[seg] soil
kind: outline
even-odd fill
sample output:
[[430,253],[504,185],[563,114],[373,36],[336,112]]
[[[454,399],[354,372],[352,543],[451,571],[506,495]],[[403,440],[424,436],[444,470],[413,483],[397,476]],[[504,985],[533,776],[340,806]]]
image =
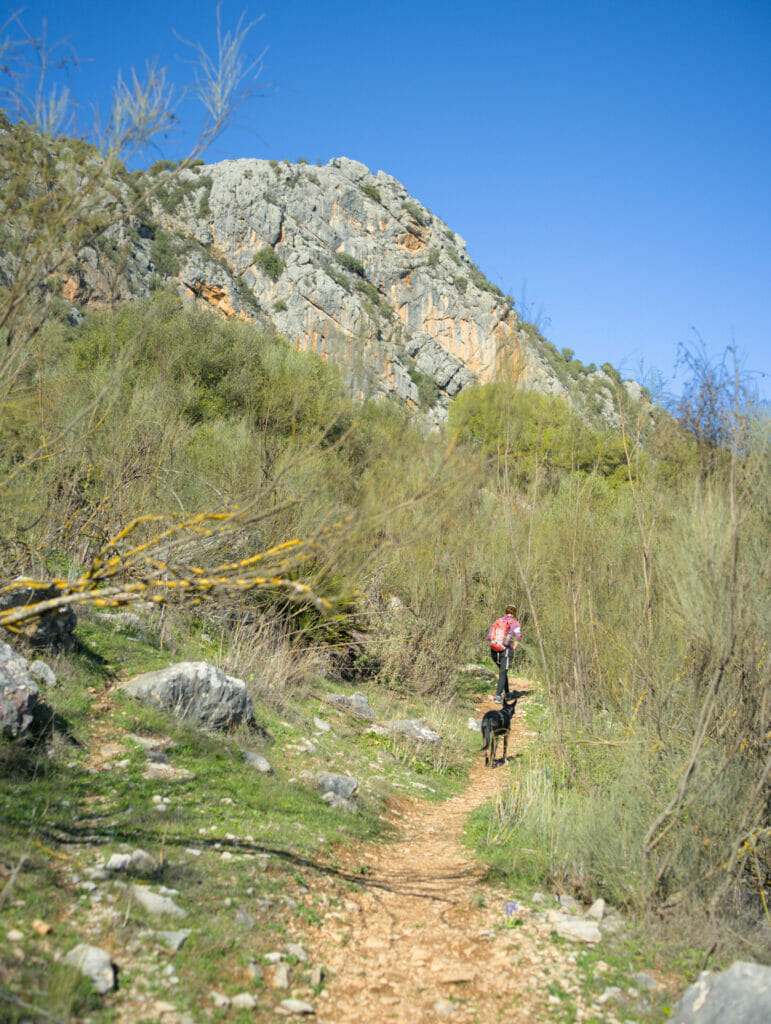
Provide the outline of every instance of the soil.
[[[496,798],[512,784],[510,770],[499,762],[495,768],[485,767],[481,754],[462,793],[438,806],[414,799],[392,810],[401,834],[395,843],[350,851],[348,868],[366,871],[367,889],[327,915],[320,930],[305,939],[312,961],[327,968],[325,992],[314,1003],[319,1024],[382,1024],[383,1020],[411,1024],[448,1018],[478,1022],[555,1020],[555,983],[573,999],[579,1020],[588,1015],[576,982],[576,949],[552,943],[549,924],[523,904],[517,894],[485,884],[485,870],[462,845],[462,831],[471,812],[482,803]],[[511,726],[509,761],[528,740],[522,718],[518,713]],[[489,697],[479,697],[476,717],[495,706]],[[524,688],[526,680],[513,683]]]

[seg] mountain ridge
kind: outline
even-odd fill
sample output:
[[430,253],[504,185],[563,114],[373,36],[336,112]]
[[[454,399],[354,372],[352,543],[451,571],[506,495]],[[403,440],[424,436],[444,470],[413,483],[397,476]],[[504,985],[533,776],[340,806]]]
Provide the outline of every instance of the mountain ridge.
[[[588,420],[617,428],[619,408],[648,397],[636,382],[625,381],[611,365],[587,367],[566,350],[561,353],[516,311],[513,299],[489,281],[467,253],[465,241],[385,171],[371,172],[363,163],[340,156],[324,166],[244,158],[213,163],[159,161],[147,171],[128,172],[121,164],[107,167],[95,198],[106,223],[74,246],[74,257],[57,273],[48,272],[48,282],[70,306],[66,314],[76,323],[82,309],[148,295],[158,287],[173,287],[186,302],[207,306],[220,314],[271,326],[299,350],[312,351],[341,366],[350,388],[358,397],[391,396],[418,412],[434,427],[445,422],[450,401],[469,386],[499,381],[563,398]],[[86,169],[100,162],[97,153],[75,139],[53,142],[36,137],[32,155],[45,155],[66,187],[79,161]],[[0,273],[12,283],[15,265],[11,245],[0,258]],[[8,124],[9,141],[19,130]]]

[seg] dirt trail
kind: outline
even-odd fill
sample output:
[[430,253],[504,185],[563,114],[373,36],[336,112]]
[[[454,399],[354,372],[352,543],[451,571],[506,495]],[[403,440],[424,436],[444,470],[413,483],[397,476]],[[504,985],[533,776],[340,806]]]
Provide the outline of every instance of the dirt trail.
[[[323,1024],[382,1024],[383,1020],[409,1024],[452,1017],[454,1021],[494,1022],[553,1020],[547,986],[556,981],[576,998],[574,951],[550,943],[550,928],[521,904],[517,894],[482,886],[483,870],[461,846],[461,834],[469,813],[508,784],[511,775],[504,767],[485,768],[480,755],[465,791],[438,806],[415,800],[401,806],[401,838],[392,845],[355,851],[356,864],[369,867],[367,891],[348,900],[340,911],[328,913],[319,932],[311,940],[314,962],[325,964],[331,975],[324,998],[316,1000],[316,1019]],[[528,740],[519,713],[512,724],[509,757]],[[494,705],[488,698],[479,698],[477,718]],[[506,917],[506,904],[514,899],[517,906]],[[580,998],[578,1019],[584,1015]]]

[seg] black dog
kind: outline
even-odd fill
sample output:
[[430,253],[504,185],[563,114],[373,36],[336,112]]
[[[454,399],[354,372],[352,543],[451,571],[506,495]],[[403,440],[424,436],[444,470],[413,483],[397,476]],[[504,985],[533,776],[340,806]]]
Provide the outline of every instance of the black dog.
[[505,697],[501,708],[489,711],[483,716],[481,727],[484,744],[481,749],[485,752],[485,764],[494,767],[497,744],[499,737],[503,736],[503,763],[506,763],[507,746],[511,722],[520,693],[515,691],[512,703],[506,703]]

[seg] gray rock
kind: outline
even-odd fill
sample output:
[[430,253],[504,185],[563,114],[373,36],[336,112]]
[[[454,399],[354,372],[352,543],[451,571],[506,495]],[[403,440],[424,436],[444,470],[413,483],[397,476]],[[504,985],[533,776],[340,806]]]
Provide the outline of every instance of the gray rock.
[[6,644],[0,641],[0,732],[8,738],[17,738],[24,735],[33,721],[34,711],[39,695],[39,688],[30,675],[27,661]]
[[141,633],[142,626],[142,622],[138,615],[132,612],[121,612],[115,613],[97,612],[96,616],[99,621],[112,625],[115,631]]
[[231,999],[215,990],[209,991],[209,999],[216,1009],[228,1009],[231,1005]]
[[358,790],[358,779],[349,775],[345,775],[320,772],[317,776],[317,782],[319,787],[323,793],[332,793],[347,799],[351,798]]
[[560,905],[565,913],[577,914],[582,912],[582,906],[572,895],[566,894],[559,894],[557,898]]
[[498,672],[491,669],[481,664],[474,663],[470,663],[459,667],[456,671],[461,674],[480,676],[496,680],[498,679]]
[[183,662],[162,670],[142,674],[123,684],[121,689],[148,705],[162,708],[183,719],[191,721],[207,729],[227,729],[252,719],[254,710],[252,700],[243,681],[227,676],[219,668],[204,662]]
[[442,740],[441,736],[431,729],[421,721],[413,720],[397,720],[390,723],[390,731],[395,734],[402,736],[416,742],[428,745],[436,745],[440,744]]
[[481,720],[471,717],[467,718],[467,729],[474,731],[479,732],[481,728]]
[[291,976],[291,971],[290,966],[286,963],[281,961],[273,965],[268,978],[268,982],[271,987],[275,989],[288,989],[290,984]]
[[322,796],[322,800],[329,805],[332,809],[342,810],[349,813],[358,813],[358,808],[356,802],[352,799],[347,799],[334,792],[325,792]]
[[38,659],[30,663],[29,668],[29,675],[37,682],[49,688],[55,688],[57,685],[57,679],[55,673],[45,661]]
[[115,970],[109,953],[97,947],[86,944],[79,944],[66,954],[63,959],[64,963],[75,968],[91,980],[94,990],[98,993],[103,995],[113,990],[115,986]]
[[375,714],[368,702],[366,695],[359,693],[355,693],[351,695],[333,694],[328,695],[327,699],[330,704],[342,710],[346,710],[361,718],[371,719],[375,719]]
[[635,984],[641,988],[647,989],[651,991],[656,991],[662,987],[660,983],[654,978],[652,976],[642,972],[632,972],[629,977]]
[[160,945],[169,952],[176,952],[180,950],[192,933],[190,929],[182,929],[184,930],[157,931],[156,937]]
[[280,1006],[289,1013],[301,1015],[302,1014],[316,1014],[313,1006],[303,1001],[295,999],[285,999],[280,1002]]
[[183,918],[187,916],[187,911],[180,907],[169,897],[157,894],[143,886],[133,885],[131,889],[132,898],[149,913],[156,915],[165,915]]
[[771,1018],[771,967],[749,962],[737,961],[722,973],[703,972],[692,986],[688,988],[676,1006],[673,1024],[742,1024],[766,1024]]
[[254,928],[257,922],[255,917],[243,908],[240,907],[236,909],[235,915],[235,919],[237,923],[248,929]]
[[601,933],[597,922],[592,920],[564,916],[563,919],[555,921],[553,925],[554,929],[559,936],[568,940],[589,943],[599,942],[601,938]]
[[591,905],[586,913],[586,916],[597,921],[602,921],[605,911],[606,905],[604,899],[598,897]]
[[[74,643],[74,630],[77,624],[77,616],[71,608],[65,607],[48,613],[30,627],[26,637],[33,646],[48,648],[55,650],[70,650]],[[43,587],[25,587],[26,579],[20,578],[13,583],[18,588],[0,595],[0,612],[24,605],[36,604],[62,596],[62,591],[54,585]]]
[[125,872],[131,860],[131,855],[124,853],[113,853],[105,864],[105,870],[112,872]]
[[152,876],[159,872],[160,866],[156,859],[145,851],[140,849],[135,849],[131,854],[125,870],[130,874],[137,875],[145,877]]
[[331,727],[328,723],[317,717],[314,717],[314,725],[316,729],[322,732],[329,732]]
[[273,774],[274,770],[269,761],[261,755],[255,752],[247,750],[243,750],[244,758],[247,764],[254,768],[262,774]]
[[231,1006],[236,1009],[255,1009],[258,1005],[258,1001],[254,996],[247,992],[243,992],[234,996],[231,1001]]
[[297,943],[288,943],[286,950],[288,956],[292,956],[299,962],[308,962],[308,956],[303,946]]

